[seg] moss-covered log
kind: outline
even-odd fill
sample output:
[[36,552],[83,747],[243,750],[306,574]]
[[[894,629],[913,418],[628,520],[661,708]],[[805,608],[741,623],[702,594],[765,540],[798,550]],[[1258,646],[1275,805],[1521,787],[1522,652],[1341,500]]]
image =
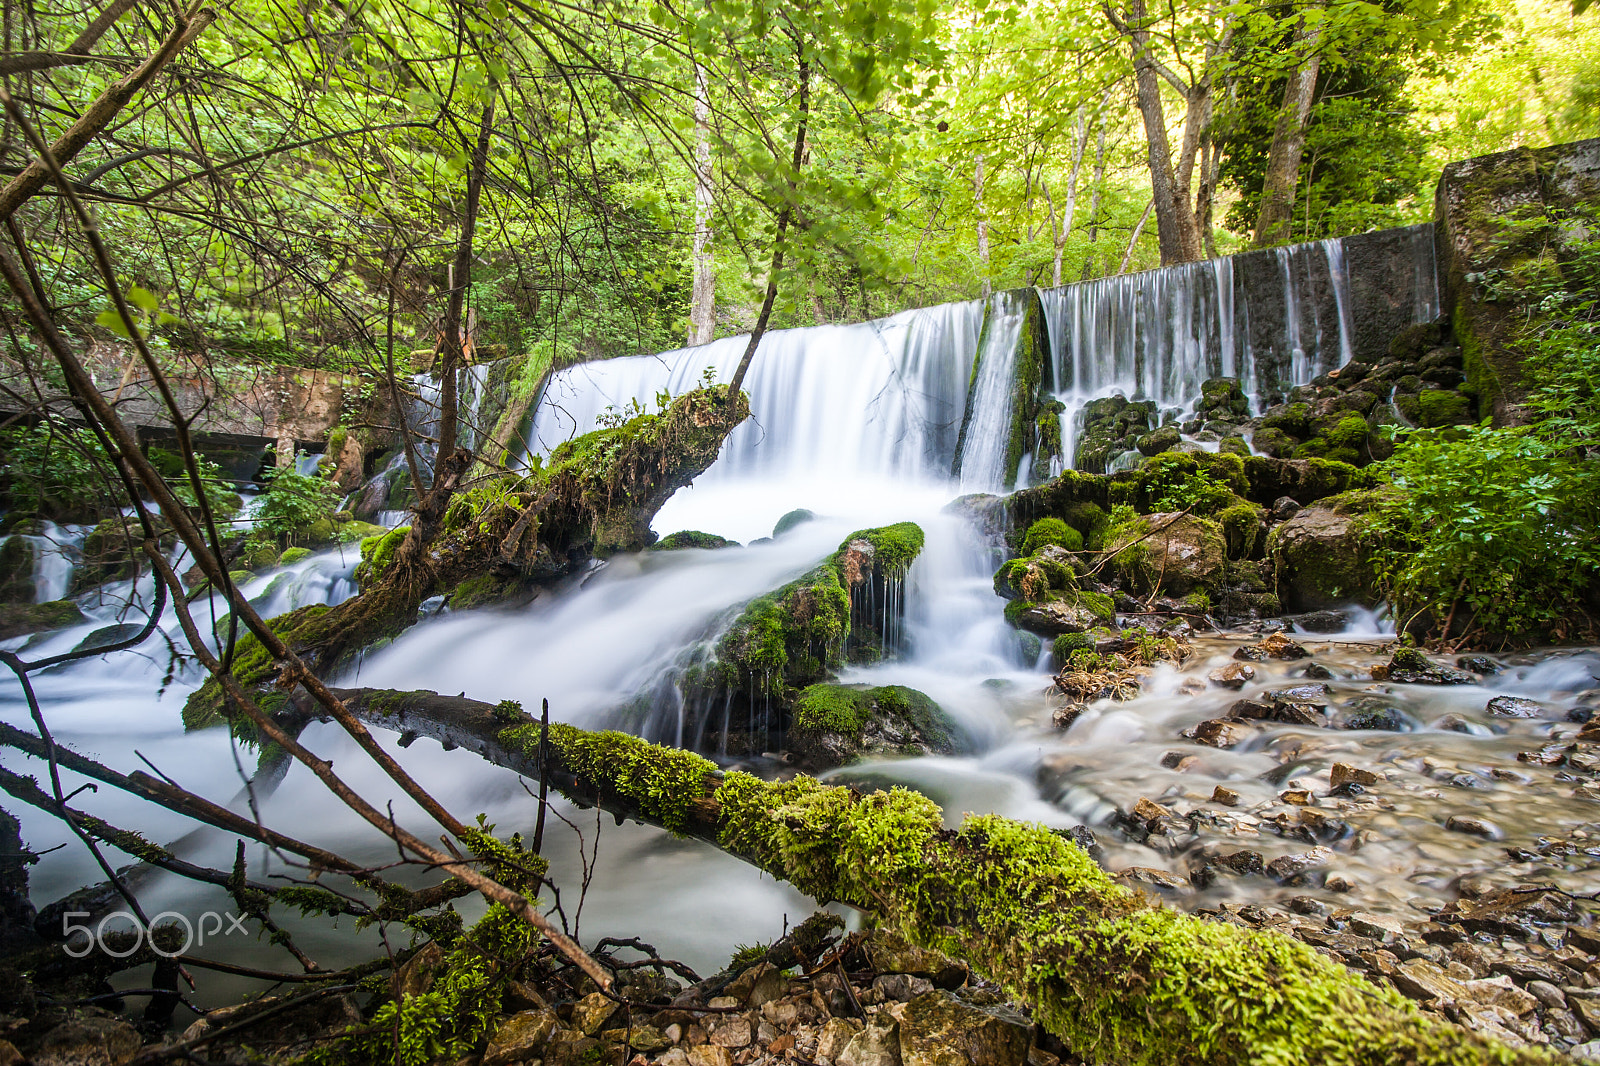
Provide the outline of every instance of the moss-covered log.
[[[275,631],[317,674],[325,676],[362,649],[395,636],[415,622],[421,601],[435,594],[451,595],[470,582],[458,603],[480,604],[565,577],[597,557],[644,549],[654,538],[649,525],[662,505],[715,461],[728,434],[748,415],[748,401],[742,393],[730,404],[725,387],[694,390],[675,399],[659,414],[641,416],[567,441],[528,474],[488,478],[452,496],[448,494],[471,459],[462,451],[439,462],[434,490],[418,509],[416,523],[364,544],[360,595],[331,608],[306,608],[270,622]],[[276,666],[252,637],[241,640],[237,658],[248,673],[238,675],[245,684],[264,684],[276,675]],[[211,679],[187,702],[185,719],[195,724],[214,720],[223,707],[220,687]]]
[[[992,816],[970,816],[956,831],[945,830],[940,809],[918,793],[898,789],[864,795],[803,777],[777,784],[717,767],[692,753],[654,746],[630,736],[550,726],[550,784],[575,799],[712,843],[791,883],[814,898],[855,904],[916,944],[958,956],[1032,1005],[1038,1020],[1087,1062],[1163,1065],[1189,1063],[1342,1066],[1555,1063],[1556,1055],[1535,1049],[1512,1049],[1423,1014],[1392,990],[1380,988],[1289,937],[1199,919],[1165,908],[1112,880],[1079,847],[1049,829]],[[513,703],[494,705],[429,693],[350,690],[339,693],[351,708],[375,724],[436,735],[525,773],[537,772],[541,729]]]

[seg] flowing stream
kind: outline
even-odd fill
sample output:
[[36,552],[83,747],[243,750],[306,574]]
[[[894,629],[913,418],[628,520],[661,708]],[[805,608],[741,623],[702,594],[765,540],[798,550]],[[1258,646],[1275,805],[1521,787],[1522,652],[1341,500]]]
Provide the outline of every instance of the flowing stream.
[[[1327,702],[1339,714],[1375,700],[1393,709],[1404,732],[1274,727],[1232,752],[1198,748],[1179,734],[1239,698],[1294,682],[1303,664],[1266,663],[1242,694],[1204,687],[1204,676],[1246,638],[1205,637],[1184,667],[1160,666],[1137,701],[1097,705],[1064,733],[1051,726],[1048,665],[1005,624],[990,579],[1003,554],[945,507],[959,493],[998,489],[1022,301],[1000,293],[989,304],[973,301],[903,313],[877,322],[770,333],[746,381],[754,416],[731,435],[717,464],[659,512],[657,533],[696,529],[744,542],[742,547],[618,556],[521,609],[436,614],[358,663],[341,682],[517,700],[534,712],[548,698],[553,718],[588,727],[624,727],[663,742],[695,746],[709,713],[685,706],[670,681],[686,656],[725,627],[742,604],[810,569],[853,529],[912,519],[928,538],[905,583],[905,654],[843,673],[843,681],[909,685],[930,694],[959,725],[964,755],[869,762],[831,775],[861,785],[908,784],[940,802],[952,824],[971,811],[1095,829],[1109,866],[1183,870],[1183,859],[1117,833],[1114,816],[1144,796],[1191,810],[1225,781],[1242,803],[1217,815],[1215,838],[1275,856],[1308,846],[1266,831],[1279,791],[1302,782],[1325,790],[1329,763],[1344,760],[1390,774],[1381,804],[1357,798],[1337,809],[1361,847],[1340,852],[1335,869],[1352,884],[1346,902],[1399,913],[1439,903],[1460,872],[1507,869],[1504,848],[1567,832],[1583,821],[1567,785],[1531,774],[1515,760],[1596,704],[1600,655],[1571,650],[1506,660],[1504,673],[1454,688],[1374,684],[1363,675],[1385,637],[1381,620],[1361,615],[1345,635],[1302,638],[1333,675]],[[637,935],[706,973],[740,944],[768,940],[812,911],[810,900],[711,848],[562,804],[546,850],[582,937]],[[1267,388],[1247,341],[1248,301],[1236,301],[1226,260],[1043,292],[1056,391],[1070,404],[1118,390],[1178,411],[1192,407],[1207,376],[1238,375],[1256,401]],[[111,655],[37,677],[44,712],[56,738],[127,772],[153,765],[186,787],[244,809],[255,756],[217,729],[184,734],[178,711],[201,677],[171,619],[135,653]],[[711,375],[727,381],[746,343],[732,337],[700,348],[579,365],[554,376],[532,414],[528,438],[539,455],[634,404],[647,410]],[[403,748],[384,735],[400,761],[456,813],[483,813],[503,832],[530,829],[535,805],[517,776],[426,740]],[[255,799],[264,820],[354,858],[387,861],[371,834],[299,766],[260,776]],[[264,615],[351,596],[354,546],[323,553],[251,581],[246,590]],[[41,904],[98,877],[89,858],[54,819],[20,808],[24,839],[35,852],[67,844],[33,869],[33,897]],[[428,836],[425,820],[333,726],[313,724],[304,738],[370,799],[393,799],[396,816]],[[104,626],[139,622],[150,589],[123,582],[88,608],[90,624],[9,645],[34,658],[70,648]],[[1349,357],[1350,309],[1341,296],[1336,316],[1286,339],[1298,381]],[[179,818],[100,790],[73,802],[162,842],[187,830]],[[295,923],[308,953],[332,962],[381,949],[375,932]],[[159,874],[148,882],[146,908],[194,915],[227,899]],[[1279,888],[1262,879],[1175,897],[1187,907],[1235,893],[1262,897],[1327,889]],[[227,868],[233,840],[201,831],[179,849],[190,861]],[[235,935],[204,953],[257,966],[290,963]],[[1318,255],[1342,279],[1338,241],[1285,252],[1285,290],[1294,308],[1294,263]],[[1487,840],[1442,828],[1451,813],[1488,811],[1503,839]],[[1496,694],[1537,699],[1538,717],[1497,719],[1485,707]],[[250,850],[251,876],[307,876],[257,847]],[[29,714],[14,684],[0,689],[0,715],[23,726]],[[775,520],[798,507],[817,516],[772,539]],[[203,622],[226,634],[226,616],[205,597],[194,605]],[[1568,860],[1571,887],[1585,884],[1590,859]],[[224,1001],[238,986],[211,981],[202,998]],[[52,593],[65,579],[47,565],[36,574]]]

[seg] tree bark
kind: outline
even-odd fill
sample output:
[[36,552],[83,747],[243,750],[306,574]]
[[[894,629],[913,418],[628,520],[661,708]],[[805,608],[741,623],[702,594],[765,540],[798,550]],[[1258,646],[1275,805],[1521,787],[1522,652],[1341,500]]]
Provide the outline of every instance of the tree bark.
[[1294,208],[1307,122],[1314,97],[1321,59],[1320,43],[1322,28],[1320,22],[1308,29],[1303,27],[1296,35],[1296,47],[1304,57],[1287,79],[1270,149],[1253,243],[1258,248],[1285,242],[1292,238]]
[[692,347],[711,342],[715,331],[715,269],[711,246],[711,222],[713,203],[710,127],[709,85],[705,69],[698,61],[694,66],[695,86],[694,120],[696,137],[694,172],[695,224],[692,255],[693,279],[687,344]]
[[[1106,126],[1103,114],[1097,117],[1098,124],[1096,154],[1096,160],[1092,178],[1093,188],[1089,216],[1088,242],[1092,246],[1097,243],[1105,172],[1105,148]],[[1080,280],[1089,280],[1095,257],[1092,251],[1086,258]]]
[[[493,122],[494,100],[492,96],[483,108],[471,159],[460,233],[450,277],[451,285],[444,321],[440,368],[440,415],[437,451],[439,465],[455,452],[459,423],[456,372],[465,359],[461,333],[463,307],[470,280],[473,238],[487,165],[488,145]],[[435,490],[439,480],[436,471]]]
[[1124,254],[1118,267],[1117,274],[1126,273],[1135,251],[1143,229],[1148,221],[1155,206],[1153,199],[1146,207],[1131,234]]
[[[1510,1049],[1418,1012],[1408,1002],[1284,935],[1209,922],[1165,908],[1115,882],[1078,847],[1045,827],[974,815],[949,832],[937,805],[912,791],[862,793],[805,778],[769,783],[737,771],[724,772],[697,755],[612,732],[600,734],[551,723],[546,771],[550,785],[577,802],[709,843],[793,884],[815,899],[853,904],[916,944],[964,958],[981,973],[1030,1003],[1036,1019],[1086,1061],[1138,1063],[1361,1063],[1365,1066],[1460,1062],[1554,1063],[1554,1057],[1538,1049]],[[433,736],[528,776],[538,776],[542,732],[538,719],[520,709],[424,692],[336,690],[345,705],[373,725]]]
[[787,194],[778,213],[771,264],[761,311],[729,388],[728,396],[730,404],[737,404],[742,384],[761,340],[767,329],[777,294],[778,278],[784,262],[784,241],[792,218],[798,191],[798,180],[805,157],[809,118],[810,64],[805,55],[803,40],[797,32],[794,41],[797,63],[798,99],[798,116],[791,160]]
[[[97,135],[155,75],[216,19],[216,12],[201,7],[198,0],[181,15],[172,31],[157,50],[136,69],[107,88],[49,149],[58,167],[63,167]],[[36,160],[0,191],[0,220],[7,219],[50,178],[49,168],[42,161]],[[80,42],[88,38],[101,19],[80,37]],[[114,4],[110,11],[121,13]],[[73,48],[81,47],[79,42],[74,42]]]
[[1084,109],[1081,105],[1077,111],[1074,132],[1072,164],[1066,194],[1066,201],[1062,213],[1061,224],[1057,228],[1053,202],[1048,190],[1041,180],[1051,211],[1053,246],[1052,285],[1059,288],[1062,284],[1062,263],[1065,245],[1074,222],[1078,184],[1084,154],[1087,146],[1088,130],[1085,120]]
[[975,165],[973,183],[977,238],[977,247],[981,276],[981,296],[986,298],[992,293],[992,281],[990,273],[990,250],[988,224],[983,197],[985,181],[985,156],[980,154]]

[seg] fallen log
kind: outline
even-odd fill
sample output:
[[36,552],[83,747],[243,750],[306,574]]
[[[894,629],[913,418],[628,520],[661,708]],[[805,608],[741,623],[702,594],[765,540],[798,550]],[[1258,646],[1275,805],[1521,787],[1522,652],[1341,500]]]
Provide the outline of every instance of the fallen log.
[[[801,777],[778,783],[718,767],[693,753],[652,745],[629,735],[550,725],[548,782],[574,800],[713,844],[790,883],[820,901],[840,901],[862,908],[915,944],[962,958],[1034,1008],[1037,1020],[1087,1062],[1167,1065],[1192,1063],[1340,1066],[1555,1063],[1560,1057],[1539,1049],[1514,1049],[1423,1013],[1394,991],[1376,986],[1290,937],[1197,919],[1165,907],[1114,881],[1073,843],[1049,829],[990,815],[969,816],[957,830],[945,830],[940,809],[921,794],[899,788],[866,794]],[[525,774],[538,774],[541,728],[515,703],[492,704],[426,692],[355,689],[335,692],[353,712],[372,724],[435,737]]]

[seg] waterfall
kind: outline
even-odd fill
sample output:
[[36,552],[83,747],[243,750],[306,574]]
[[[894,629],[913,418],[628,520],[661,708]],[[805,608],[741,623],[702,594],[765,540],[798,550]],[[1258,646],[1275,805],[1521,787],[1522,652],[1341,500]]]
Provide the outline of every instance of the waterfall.
[[[1271,249],[1042,290],[1056,397],[1063,403],[1064,465],[1072,466],[1083,405],[1091,400],[1112,395],[1156,402],[1159,422],[1178,420],[1195,410],[1205,379],[1235,377],[1255,413],[1280,400],[1288,390],[1361,356],[1373,360],[1394,333],[1412,323],[1433,321],[1439,309],[1431,224]],[[1364,270],[1352,278],[1351,257],[1360,256]],[[1356,323],[1353,308],[1360,304],[1365,321]]]
[[963,491],[986,491],[1002,483],[1006,474],[1005,466],[1014,411],[1018,355],[1027,307],[1025,290],[998,291],[991,296],[972,383],[956,469]]

